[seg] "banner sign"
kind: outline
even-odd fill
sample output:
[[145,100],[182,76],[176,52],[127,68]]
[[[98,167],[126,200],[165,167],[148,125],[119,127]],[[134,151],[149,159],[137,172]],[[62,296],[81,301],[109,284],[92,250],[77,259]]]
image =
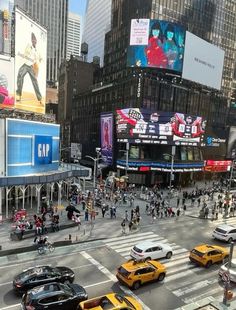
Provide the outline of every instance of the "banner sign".
[[116,110],[116,125],[117,141],[122,142],[154,144],[171,145],[186,145],[197,146],[202,144],[206,125],[206,121],[201,117],[197,116],[193,116],[175,112],[159,112],[136,108],[128,108]]
[[107,114],[101,114],[100,119],[100,123],[101,129],[100,127],[101,139],[101,154],[103,162],[109,165],[112,165],[113,161],[113,114],[111,113]]
[[217,160],[207,160],[205,163],[204,171],[215,172],[225,172],[230,171],[232,163],[232,161],[230,160],[221,160],[223,161]]
[[45,136],[35,135],[33,141],[34,139],[34,156],[33,161],[34,165],[38,165],[51,164],[52,162],[52,136]]

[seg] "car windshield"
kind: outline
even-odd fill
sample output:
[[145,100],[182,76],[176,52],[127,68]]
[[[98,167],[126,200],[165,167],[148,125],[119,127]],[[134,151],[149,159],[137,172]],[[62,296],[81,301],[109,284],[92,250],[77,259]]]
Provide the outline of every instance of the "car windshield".
[[123,297],[123,298],[126,303],[131,309],[135,309],[132,303],[125,297]]
[[74,289],[72,287],[62,284],[60,284],[60,286],[63,290],[64,292],[70,295],[74,295],[72,294],[75,293]]
[[119,266],[118,271],[122,276],[127,277],[130,275],[130,271],[129,273],[125,268],[121,267],[120,268]]
[[195,249],[194,248],[191,252],[196,255],[200,257],[203,257],[205,253],[203,253]]
[[135,246],[134,245],[133,250],[138,253],[142,253],[142,250],[139,248]]
[[220,234],[225,234],[228,232],[226,231],[221,228],[218,227],[214,230],[217,232],[222,233]]

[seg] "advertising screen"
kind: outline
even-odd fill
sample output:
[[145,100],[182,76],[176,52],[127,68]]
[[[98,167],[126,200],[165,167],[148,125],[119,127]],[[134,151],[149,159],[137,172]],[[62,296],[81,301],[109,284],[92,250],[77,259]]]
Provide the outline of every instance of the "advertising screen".
[[130,44],[128,48],[127,65],[130,67],[152,67],[173,70],[180,73],[182,72],[183,60],[184,53],[185,31],[183,27],[177,24],[161,20],[133,19],[131,21],[130,40]]
[[0,119],[0,146],[1,144],[0,151],[0,177],[6,176],[5,175],[5,121],[4,119]]
[[1,0],[0,3],[0,54],[11,55],[11,26],[12,20],[11,22],[12,16],[12,11],[14,4],[14,0]]
[[8,57],[1,55],[0,56],[0,108],[13,108],[15,103],[14,96],[14,63],[13,58]]
[[15,86],[16,108],[40,113],[45,113],[46,80],[47,40],[47,31],[42,27],[16,8],[15,11]]
[[182,77],[189,80],[220,90],[221,86],[221,82],[223,69],[224,59],[224,51],[216,46],[207,42],[204,40],[189,32],[186,32],[185,47],[184,60]]
[[111,113],[107,114],[101,114],[100,118],[100,122],[101,130],[100,128],[101,138],[101,154],[103,162],[109,165],[112,165],[113,161],[113,114]]
[[43,173],[48,171],[57,170],[59,165],[59,148],[60,126],[55,124],[51,124],[36,122],[14,119],[7,119],[6,124],[6,172],[7,176],[32,175],[39,173]]
[[117,141],[120,142],[141,143],[152,144],[179,145],[189,145],[196,146],[201,144],[205,132],[206,122],[202,117],[197,116],[193,116],[175,112],[160,112],[136,108],[128,108],[116,110],[116,123]]
[[210,172],[225,172],[230,171],[232,163],[232,161],[230,160],[221,160],[223,161],[215,160],[207,160],[205,163],[205,165],[204,170]]
[[229,158],[236,159],[236,126],[231,126],[230,128],[228,140],[227,151],[227,157]]

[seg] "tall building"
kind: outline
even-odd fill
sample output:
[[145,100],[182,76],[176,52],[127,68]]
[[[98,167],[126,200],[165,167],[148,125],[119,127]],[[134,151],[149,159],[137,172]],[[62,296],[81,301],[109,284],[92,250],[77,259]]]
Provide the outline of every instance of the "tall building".
[[47,48],[47,80],[48,86],[54,86],[58,79],[58,70],[62,62],[66,57],[66,41],[68,6],[68,0],[15,0],[15,4],[17,5],[25,11],[42,25],[48,28],[47,37],[48,37]]
[[[100,116],[102,112],[115,112],[115,109],[137,108],[163,112],[175,112],[187,115],[200,116],[207,120],[207,129],[205,138],[210,138],[200,146],[177,146],[175,156],[175,180],[180,180],[184,184],[193,178],[201,178],[204,164],[204,160],[222,160],[227,158],[226,142],[228,138],[228,126],[234,124],[229,122],[231,95],[234,88],[235,78],[236,34],[235,30],[236,12],[236,3],[232,0],[219,1],[215,0],[192,0],[174,1],[158,0],[112,0],[111,30],[106,33],[104,51],[104,62],[100,84],[93,85],[92,90],[74,97],[72,116],[72,134],[73,142],[83,143],[83,155],[95,155],[95,148],[100,145],[99,132]],[[130,27],[131,19],[146,19],[157,19],[181,25],[187,30],[202,39],[223,49],[225,54],[221,89],[219,90],[185,79],[162,68],[144,67],[127,67],[127,56],[130,39]],[[130,147],[129,153],[130,167],[129,176],[131,182],[153,184],[158,181],[168,183],[170,168],[170,160],[164,158],[163,154],[171,154],[171,145],[155,145],[147,141],[143,144],[134,143]],[[116,141],[114,152],[114,168],[125,167],[124,154],[126,149],[124,143]],[[73,139],[73,133],[79,133],[79,140]],[[184,168],[183,173],[176,169],[177,165]],[[212,141],[218,140],[223,142],[216,146]],[[190,166],[185,166],[186,160]],[[140,169],[145,165],[145,171]],[[124,150],[120,155],[119,150]]]
[[81,18],[79,15],[69,12],[68,17],[67,36],[67,60],[69,60],[71,55],[76,56],[80,56],[81,35]]
[[88,50],[87,61],[92,63],[94,55],[100,57],[100,65],[103,65],[104,52],[105,34],[110,30],[111,24],[111,8],[112,0],[88,0],[87,5],[83,35],[82,41],[88,43]]

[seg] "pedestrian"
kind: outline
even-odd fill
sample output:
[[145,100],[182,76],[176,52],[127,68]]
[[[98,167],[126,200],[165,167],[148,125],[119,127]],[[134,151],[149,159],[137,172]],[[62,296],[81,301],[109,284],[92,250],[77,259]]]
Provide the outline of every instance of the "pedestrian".
[[110,219],[113,219],[113,209],[114,208],[110,207]]
[[180,209],[178,208],[176,212],[177,216],[177,219],[180,215]]
[[177,201],[177,207],[178,207],[180,202],[180,198],[178,196]]
[[121,223],[122,230],[122,234],[126,234],[126,222],[124,218]]
[[74,216],[74,220],[75,222],[78,226],[78,230],[80,230],[81,222],[79,214],[77,214]]
[[105,203],[102,208],[102,217],[104,218],[106,211]]
[[89,219],[89,212],[87,206],[85,209],[85,221],[88,221]]
[[125,221],[129,222],[128,211],[126,209],[125,214],[125,218],[124,216]]
[[131,220],[129,223],[129,232],[131,232],[133,226],[133,222]]
[[153,224],[156,219],[155,212],[152,212],[151,216],[152,216],[151,220],[151,224]]
[[185,215],[186,209],[186,204],[184,204],[183,209],[183,215]]

